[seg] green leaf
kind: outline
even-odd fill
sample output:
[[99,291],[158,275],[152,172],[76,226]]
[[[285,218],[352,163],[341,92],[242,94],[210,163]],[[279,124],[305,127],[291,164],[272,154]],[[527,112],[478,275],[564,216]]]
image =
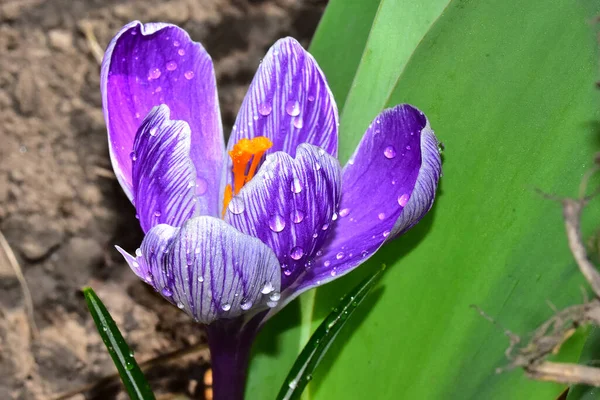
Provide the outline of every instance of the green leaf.
[[133,400],[151,400],[155,399],[154,395],[151,390],[131,351],[107,309],[91,287],[85,287],[83,291],[88,308],[92,316],[98,330],[111,356],[129,396]]
[[361,282],[350,292],[345,295],[316,330],[296,360],[285,381],[277,397],[278,400],[291,400],[300,398],[302,392],[313,376],[314,371],[340,331],[357,308],[363,301],[377,282],[385,269],[385,265],[381,265],[383,266],[373,274]]
[[[593,22],[600,9],[599,1],[557,0],[527,3],[519,0],[452,0],[447,6],[432,0],[418,2],[419,7],[431,8],[433,17],[421,19],[423,35],[410,34],[414,49],[399,53],[402,46],[392,30],[401,29],[413,19],[410,6],[399,1],[382,0],[367,41],[358,41],[356,48],[334,36],[317,35],[312,47],[327,76],[350,83],[350,87],[337,84],[333,95],[346,99],[341,116],[340,153],[347,159],[374,115],[382,107],[407,102],[424,110],[444,147],[444,175],[434,209],[410,233],[388,245],[369,262],[355,272],[317,290],[314,308],[305,308],[313,317],[301,316],[295,306],[276,316],[283,329],[275,338],[282,346],[270,353],[269,371],[287,370],[291,364],[291,348],[299,339],[299,321],[313,320],[313,329],[336,301],[377,264],[387,263],[390,268],[382,280],[383,293],[376,305],[360,308],[323,359],[323,372],[310,383],[311,398],[508,399],[554,399],[564,386],[528,380],[521,371],[495,375],[496,368],[505,365],[504,350],[508,344],[503,334],[468,307],[474,302],[505,326],[521,335],[531,331],[553,314],[546,304],[549,299],[559,308],[581,301],[579,286],[584,283],[567,247],[560,207],[536,194],[534,188],[558,195],[576,195],[578,184],[599,146],[598,133],[597,46]],[[258,398],[276,390],[263,369],[251,367],[249,398]],[[360,52],[360,66],[342,71],[346,76],[339,76],[337,46],[345,50],[352,61]],[[584,213],[583,232],[589,234],[600,219],[599,201]],[[333,31],[345,21],[327,13],[318,31]],[[564,354],[566,360],[576,361],[581,340]],[[404,6],[391,18],[382,7]],[[394,85],[382,91],[380,81]],[[329,10],[336,4],[352,2],[332,0]],[[389,35],[375,33],[390,29]]]
[[[580,356],[579,363],[582,364],[587,364],[591,366],[598,366],[594,363],[600,358],[600,327],[592,327],[590,331]],[[567,400],[594,400],[600,397],[600,387],[593,387],[585,385],[573,385],[569,390],[567,397]]]

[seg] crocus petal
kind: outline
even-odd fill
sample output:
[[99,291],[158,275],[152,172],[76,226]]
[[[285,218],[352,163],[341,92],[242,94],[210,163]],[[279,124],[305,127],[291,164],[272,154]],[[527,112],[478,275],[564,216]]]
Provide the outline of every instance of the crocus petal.
[[400,105],[383,112],[373,121],[350,160],[343,170],[342,185],[343,191],[338,219],[320,257],[316,258],[314,266],[303,279],[298,292],[322,284],[348,272],[365,261],[383,244],[408,230],[422,218],[432,206],[441,170],[441,160],[438,148],[438,142],[423,113],[410,105]]
[[334,213],[340,198],[341,169],[337,160],[318,147],[307,144],[303,144],[298,147],[295,159],[282,151],[269,155],[256,177],[251,180],[229,204],[225,220],[244,233],[258,238],[272,249],[280,261],[283,273],[281,287],[285,288],[303,272],[312,265],[312,260],[330,232],[329,226],[336,217]]
[[178,227],[182,225],[186,220],[198,214],[200,203],[195,195],[196,173],[194,166],[189,156],[190,152],[190,129],[187,123],[183,121],[171,121],[168,107],[164,105],[153,108],[140,127],[136,136],[131,156],[133,163],[133,186],[134,202],[141,227],[146,232],[156,225],[163,223]]
[[[228,150],[232,150],[234,144],[242,138],[252,138],[258,136],[266,136],[274,143],[268,154],[283,150],[294,157],[298,144],[309,143],[322,148],[331,155],[337,156],[338,132],[337,133],[338,117],[337,106],[323,74],[316,61],[295,39],[285,38],[276,42],[270,49],[260,65],[244,100],[228,143]],[[227,172],[231,171],[232,162],[228,159]],[[227,183],[231,183],[231,174],[228,174]]]
[[132,200],[132,162],[130,157],[136,133],[143,119],[155,105],[165,104],[170,108],[172,118],[186,121],[191,129],[191,158],[197,172],[197,194],[206,198],[202,201],[201,214],[217,215],[224,146],[214,72],[211,59],[202,46],[192,41],[185,31],[173,25],[159,23],[145,24],[135,21],[122,28],[109,45],[104,57],[101,74],[101,86],[104,114],[108,130],[110,155],[116,175],[128,197]]
[[201,323],[209,324],[219,318],[235,318],[245,313],[254,313],[274,305],[279,298],[280,282],[279,263],[272,251],[259,240],[241,233],[220,219],[206,216],[201,216],[188,220],[180,229],[163,224],[158,225],[149,231],[135,257],[118,248],[132,269],[138,276],[151,285],[164,297]]

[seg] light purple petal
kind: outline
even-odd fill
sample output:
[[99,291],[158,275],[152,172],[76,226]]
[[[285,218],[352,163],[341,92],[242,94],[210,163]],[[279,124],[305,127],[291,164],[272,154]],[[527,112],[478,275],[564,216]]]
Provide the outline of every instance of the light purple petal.
[[323,250],[322,256],[315,259],[315,265],[304,278],[297,292],[325,283],[348,272],[368,259],[380,246],[408,230],[420,220],[432,206],[441,170],[441,160],[438,149],[438,142],[424,114],[410,105],[400,105],[382,112],[372,123],[343,171],[342,184],[342,196],[338,220]]
[[[259,67],[241,107],[228,143],[228,151],[242,138],[252,138],[258,136],[266,136],[273,142],[273,146],[267,153],[282,151],[294,156],[298,145],[302,143],[309,143],[322,148],[331,155],[337,157],[338,134],[337,130],[338,120],[337,106],[325,78],[316,61],[297,41],[291,38],[286,38],[278,41],[271,47]],[[232,162],[228,159],[226,184],[232,182],[231,168]]]
[[196,184],[196,172],[189,156],[190,150],[190,127],[183,121],[170,121],[169,110],[167,106],[163,105],[152,109],[138,130],[131,155],[133,166],[133,187],[134,203],[142,229],[146,232],[156,225],[163,223],[179,227],[188,219],[197,215],[200,208],[200,202],[195,194]]
[[279,298],[280,282],[279,263],[272,251],[259,240],[241,233],[220,219],[204,216],[200,216],[187,221],[182,228],[175,228],[164,224],[158,225],[149,231],[135,257],[118,248],[134,272],[141,278],[156,289],[164,297],[201,323],[208,324],[220,318],[234,318],[246,313],[254,313],[275,305]]
[[298,147],[295,159],[282,151],[269,155],[256,176],[230,202],[224,219],[242,232],[258,238],[273,250],[281,263],[282,273],[282,288],[289,286],[299,275],[312,266],[313,259],[331,230],[332,219],[338,218],[334,213],[340,197],[341,170],[337,160],[320,148],[304,143]]
[[170,109],[172,119],[187,121],[191,129],[191,158],[197,172],[197,193],[204,197],[200,212],[204,214],[217,215],[224,146],[214,72],[211,59],[202,46],[192,41],[185,31],[173,25],[158,23],[142,25],[138,20],[122,28],[109,45],[104,57],[101,74],[101,87],[105,119],[108,130],[110,155],[116,175],[128,197],[132,199],[132,163],[130,157],[136,133],[143,119],[155,105],[166,104]]

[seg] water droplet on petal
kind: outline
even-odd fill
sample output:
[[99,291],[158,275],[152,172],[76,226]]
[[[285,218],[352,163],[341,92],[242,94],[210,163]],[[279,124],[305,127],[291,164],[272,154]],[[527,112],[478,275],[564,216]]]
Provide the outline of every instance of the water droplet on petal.
[[185,51],[184,49],[180,49],[176,52],[181,56],[185,55]]
[[330,275],[332,276],[336,276],[337,272],[335,267],[331,270]]
[[407,145],[406,148],[406,150],[411,150],[411,146],[409,145]]
[[315,238],[319,237],[318,236],[318,233],[314,232],[316,233],[313,233],[312,237]]
[[378,219],[380,220],[384,220],[385,218],[385,213],[379,213],[378,215]]
[[279,292],[275,291],[271,293],[269,297],[271,301],[279,301],[279,300],[281,296]]
[[303,188],[303,186],[299,179],[298,178],[294,178],[291,185],[291,191],[296,194],[301,192]]
[[284,269],[283,272],[285,276],[290,276],[292,273],[293,272],[289,269]]
[[266,282],[261,291],[262,294],[268,294],[274,291],[275,288],[271,282]]
[[169,61],[166,65],[166,69],[169,71],[174,71],[177,67],[177,66],[176,62],[172,61]]
[[324,224],[321,229],[323,230],[327,230],[329,228],[329,224]]
[[391,231],[386,231],[388,230],[384,231],[382,235],[384,236],[382,237],[386,237],[389,236],[390,232]]
[[140,266],[138,262],[136,261],[132,261],[132,267],[136,269],[138,269]]
[[258,107],[258,112],[263,116],[268,116],[272,111],[272,107],[270,103],[264,102],[265,103],[261,103]]
[[181,302],[177,302],[177,307],[180,309],[184,309],[184,304]]
[[242,300],[241,304],[240,305],[241,309],[247,311],[245,310],[249,310],[252,306],[252,304],[253,304],[251,300]]
[[338,214],[336,213],[335,212],[332,216],[332,221],[336,221],[338,218]]
[[158,128],[154,127],[149,130],[149,134],[152,136],[156,136],[157,134]]
[[135,253],[137,257],[142,257],[142,252],[140,248],[139,248],[135,250]]
[[200,275],[199,277],[198,275],[197,281],[200,283],[204,282],[204,277]]
[[290,254],[291,258],[295,260],[297,260],[301,259],[304,254],[304,250],[299,246],[295,246],[297,247],[292,248]]
[[300,129],[303,127],[303,121],[302,117],[298,116],[297,116],[295,117],[294,117],[292,122],[295,128]]
[[194,76],[194,72],[190,70],[184,73],[184,77],[189,80],[193,78]]
[[286,224],[284,220],[280,215],[276,214],[269,219],[269,226],[271,230],[278,233],[279,232],[283,231],[284,227],[285,228]]
[[166,287],[164,287],[161,292],[163,296],[168,297],[172,296],[173,294],[172,290],[170,288]]
[[321,165],[319,163],[315,163],[315,168],[316,170],[320,170],[321,169]]
[[156,217],[160,217],[162,215],[160,211],[159,212],[158,210],[154,212],[154,216]]
[[396,151],[394,147],[392,146],[387,146],[384,151],[384,156],[389,159],[393,159],[396,155]]
[[303,221],[305,215],[303,211],[300,210],[296,210],[292,212],[292,219],[295,224],[299,223]]
[[196,185],[195,194],[199,196],[203,195],[207,192],[208,186],[208,182],[204,179],[202,178],[198,178],[196,182]]
[[300,109],[298,101],[291,100],[286,103],[285,108],[285,109],[288,115],[293,116],[298,116],[300,113]]
[[175,41],[174,40],[173,45],[176,47],[180,46],[180,42],[179,41]]
[[232,198],[228,206],[229,211],[234,214],[237,215],[241,214],[245,209],[245,206],[244,201],[242,197],[237,196]]
[[222,308],[223,311],[229,311],[231,308],[231,304],[227,303],[226,303],[224,304],[223,304],[221,308]]
[[344,257],[344,253],[342,252],[338,252],[336,255],[336,259],[340,260],[341,259]]
[[315,96],[311,95],[308,96],[308,101],[312,102],[313,101],[315,100]]
[[405,207],[409,199],[409,195],[408,194],[404,194],[398,197],[398,203],[401,207]]
[[160,77],[161,73],[160,69],[158,68],[153,68],[149,71],[148,76],[148,80],[157,79]]
[[130,154],[130,158],[132,161],[136,161],[137,159],[137,155],[135,151],[132,151]]
[[327,267],[329,267],[331,263],[329,260],[328,260],[324,262],[324,266]]
[[340,217],[344,217],[348,215],[350,211],[350,209],[349,208],[345,208],[341,210],[340,209],[339,215]]

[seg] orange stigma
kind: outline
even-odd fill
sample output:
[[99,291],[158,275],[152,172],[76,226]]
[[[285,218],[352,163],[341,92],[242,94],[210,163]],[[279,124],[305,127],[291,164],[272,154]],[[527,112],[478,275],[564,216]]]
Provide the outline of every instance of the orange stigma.
[[242,187],[254,177],[259,163],[262,157],[267,150],[272,147],[273,143],[267,138],[263,136],[259,136],[251,139],[242,138],[233,147],[229,154],[233,162],[232,170],[233,172],[233,187],[229,184],[226,186],[224,195],[222,217],[224,217],[227,207],[233,196],[238,194]]

